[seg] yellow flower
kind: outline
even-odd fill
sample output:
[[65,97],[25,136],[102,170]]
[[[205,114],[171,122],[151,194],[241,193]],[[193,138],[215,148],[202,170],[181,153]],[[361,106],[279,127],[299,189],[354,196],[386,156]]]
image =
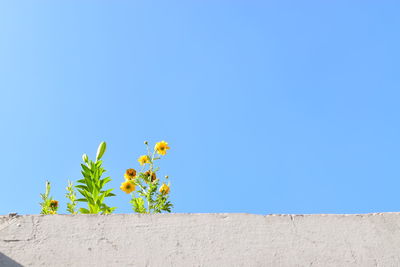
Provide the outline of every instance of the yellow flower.
[[136,170],[134,169],[127,169],[124,175],[124,178],[127,180],[133,180],[135,178],[136,174]]
[[164,194],[168,194],[170,190],[169,186],[164,183],[163,183],[159,190],[160,193]]
[[123,191],[128,194],[135,190],[135,187],[134,183],[130,180],[123,182],[121,185],[120,189]]
[[143,155],[138,158],[138,163],[139,161],[140,165],[143,165],[147,163],[150,163],[150,159],[148,155]]
[[167,142],[163,141],[156,143],[155,147],[155,151],[156,150],[158,154],[163,155],[165,155],[168,149],[170,149],[170,147],[169,147]]
[[156,174],[157,173],[153,172],[151,174],[151,181],[153,182],[157,179]]
[[56,200],[51,200],[49,205],[52,210],[57,209],[58,205],[58,201]]
[[147,171],[144,173],[143,173],[145,176],[145,181],[148,182],[151,180],[151,182],[153,182],[157,179],[156,174],[155,172],[152,172],[149,170]]

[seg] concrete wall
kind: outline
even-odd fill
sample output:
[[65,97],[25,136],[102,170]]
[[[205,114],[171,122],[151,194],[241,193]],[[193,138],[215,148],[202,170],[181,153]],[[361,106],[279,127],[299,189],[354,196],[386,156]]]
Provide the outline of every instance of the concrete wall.
[[104,215],[52,215],[0,216],[0,266],[228,266],[400,266],[400,213],[380,213],[360,215],[274,215],[228,214],[171,214],[149,215],[124,214]]

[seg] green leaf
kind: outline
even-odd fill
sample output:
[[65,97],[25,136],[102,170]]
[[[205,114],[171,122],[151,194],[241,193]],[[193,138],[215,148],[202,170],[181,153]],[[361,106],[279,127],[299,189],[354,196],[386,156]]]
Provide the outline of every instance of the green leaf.
[[105,195],[104,193],[100,195],[98,199],[98,202],[101,203],[104,201]]
[[114,211],[116,208],[117,207],[114,207],[110,208],[110,213]]
[[80,208],[79,211],[83,214],[88,214],[91,212],[89,210],[84,208]]
[[85,173],[89,173],[89,175],[91,171],[90,170],[85,164],[81,164],[81,166],[83,170]]
[[79,193],[80,192],[90,203],[93,198],[92,194],[86,190],[78,189]]
[[107,183],[112,180],[111,179],[110,177],[106,177],[106,178],[99,180],[101,181],[100,184],[100,188],[101,188]]
[[132,198],[131,202],[133,205],[133,209],[135,212],[142,213],[146,213],[146,210],[144,204],[144,200],[141,198]]
[[89,189],[88,188],[87,186],[83,185],[77,185],[74,187],[79,188],[85,190]]
[[114,190],[113,189],[109,189],[105,191],[104,190],[104,194],[107,196],[109,196],[110,192]]
[[97,198],[97,197],[99,193],[98,187],[96,185],[93,189],[92,194],[93,198]]
[[94,166],[94,165],[93,161],[90,160],[88,164],[90,170],[91,169],[92,170]]

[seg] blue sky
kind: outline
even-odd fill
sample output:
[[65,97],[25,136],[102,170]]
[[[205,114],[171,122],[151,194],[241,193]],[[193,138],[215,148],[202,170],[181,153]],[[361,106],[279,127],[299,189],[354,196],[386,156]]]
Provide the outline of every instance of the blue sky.
[[120,1],[4,1],[0,3],[0,157],[1,175],[0,214],[16,211],[21,214],[39,214],[39,193],[43,192],[46,179],[52,182],[52,195],[61,202],[60,212],[65,213],[65,188],[68,179],[75,181],[80,179],[81,154],[86,153],[93,158],[99,143],[104,140],[109,145],[104,158],[104,166],[113,180],[108,186],[114,188],[117,196],[109,199],[108,204],[118,207],[116,213],[132,213],[128,195],[119,190],[125,168],[138,168],[137,157],[145,152],[144,140],[154,143],[161,140],[169,141],[171,149],[161,163],[160,175],[169,175],[171,182],[171,199],[175,205],[174,212],[242,212],[262,214],[279,213],[362,213],[400,210],[400,140],[400,78],[398,74],[400,61],[400,4],[396,1]]

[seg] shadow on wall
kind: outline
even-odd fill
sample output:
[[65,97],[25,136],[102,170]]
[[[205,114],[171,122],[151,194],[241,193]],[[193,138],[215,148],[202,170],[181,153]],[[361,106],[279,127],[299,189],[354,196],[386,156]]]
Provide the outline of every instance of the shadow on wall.
[[20,264],[15,261],[7,256],[0,252],[0,266],[9,267],[22,267],[24,266]]

